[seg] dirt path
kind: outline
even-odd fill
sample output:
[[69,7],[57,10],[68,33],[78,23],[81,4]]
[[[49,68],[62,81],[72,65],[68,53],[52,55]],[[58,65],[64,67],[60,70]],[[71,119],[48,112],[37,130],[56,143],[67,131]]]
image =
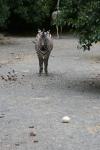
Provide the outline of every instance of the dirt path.
[[[44,73],[40,78],[38,75],[38,62],[37,57],[35,53],[34,46],[32,42],[33,38],[10,38],[12,42],[10,43],[0,45],[0,110],[0,150],[77,150],[100,150],[100,42],[92,48],[91,51],[92,52],[77,50],[77,40],[72,37],[65,37],[59,40],[54,39],[54,49],[52,52],[49,62],[49,76],[45,76]],[[68,115],[71,119],[70,123],[66,124],[61,122],[62,117]],[[11,77],[12,79],[8,78]]]

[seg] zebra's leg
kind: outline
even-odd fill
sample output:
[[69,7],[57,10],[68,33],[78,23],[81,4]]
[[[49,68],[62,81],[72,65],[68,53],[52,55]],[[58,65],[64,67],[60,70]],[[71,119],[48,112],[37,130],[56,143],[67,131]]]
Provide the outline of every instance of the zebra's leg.
[[40,76],[43,71],[43,58],[38,56],[39,62],[39,75],[40,73]]
[[44,57],[44,70],[46,75],[48,75],[48,63],[49,57],[48,55],[45,59]]

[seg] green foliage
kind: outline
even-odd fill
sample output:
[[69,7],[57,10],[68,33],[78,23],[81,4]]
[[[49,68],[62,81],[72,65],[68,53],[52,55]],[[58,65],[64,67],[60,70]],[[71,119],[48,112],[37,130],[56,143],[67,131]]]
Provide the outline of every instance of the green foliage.
[[71,29],[72,29],[78,33],[79,37],[79,41],[82,46],[84,49],[85,51],[86,49],[90,50],[90,46],[92,46],[92,43],[100,41],[100,0],[83,0],[85,1],[79,0],[62,0],[61,6],[61,10],[63,15],[62,14],[63,20],[64,20],[66,21],[66,25],[71,27]]
[[83,4],[80,8],[80,11],[79,12],[77,21],[75,25],[75,27],[80,34],[80,42],[83,46],[85,51],[85,49],[86,49],[90,50],[90,46],[92,46],[92,43],[99,41],[100,41],[100,1],[96,0],[98,1],[91,0],[91,1],[86,2],[84,6]]
[[61,3],[61,10],[63,19],[66,21],[66,25],[71,26],[69,27],[73,27],[75,22],[76,22],[77,18],[78,11],[77,4],[77,0],[62,0]]
[[7,23],[9,15],[10,15],[9,7],[7,2],[9,1],[6,0],[0,0],[0,27],[5,28],[6,28]]
[[[28,25],[28,27],[32,27],[32,26],[36,28],[42,28],[48,26],[50,26],[51,14],[53,10],[55,7],[57,0],[25,0],[0,0],[0,28],[4,28],[7,24],[11,29],[14,28],[18,28],[22,27],[22,28]],[[9,23],[8,21],[9,19]]]
[[55,4],[53,1],[54,0],[47,0],[49,1],[45,0],[9,0],[10,9],[12,17],[16,18],[17,22],[20,21],[18,22],[22,21],[26,24],[29,24],[34,26],[38,28],[38,27],[42,27],[46,24],[47,20],[51,20],[50,19],[51,12]]

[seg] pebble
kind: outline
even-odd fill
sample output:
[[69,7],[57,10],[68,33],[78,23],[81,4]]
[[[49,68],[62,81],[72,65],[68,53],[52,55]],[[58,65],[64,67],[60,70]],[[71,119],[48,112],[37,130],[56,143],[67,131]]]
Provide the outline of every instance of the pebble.
[[69,118],[71,117],[65,116],[62,118],[62,122],[65,123],[69,123],[71,119]]
[[34,126],[29,126],[29,128],[34,128]]
[[31,131],[30,136],[36,136],[36,133],[32,132]]
[[38,140],[34,140],[34,143],[40,142]]
[[20,144],[18,143],[16,143],[15,146],[20,146]]

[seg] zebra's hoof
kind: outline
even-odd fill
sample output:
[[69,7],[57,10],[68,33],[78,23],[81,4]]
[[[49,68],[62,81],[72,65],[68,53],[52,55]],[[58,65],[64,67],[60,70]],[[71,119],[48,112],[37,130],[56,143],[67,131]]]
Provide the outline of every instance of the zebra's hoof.
[[39,76],[42,76],[40,75],[44,72],[40,70],[39,72]]
[[45,72],[45,75],[48,76],[48,72]]

